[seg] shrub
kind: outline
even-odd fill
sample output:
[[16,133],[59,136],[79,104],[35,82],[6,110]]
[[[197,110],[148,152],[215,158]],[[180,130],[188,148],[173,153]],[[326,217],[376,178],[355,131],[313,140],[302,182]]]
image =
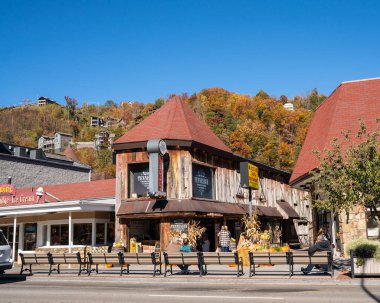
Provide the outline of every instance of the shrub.
[[375,258],[380,261],[380,242],[371,240],[363,239],[358,239],[360,240],[355,240],[349,243],[346,247],[346,253],[349,254],[351,250],[354,251],[355,255],[357,259],[357,266],[362,266],[364,262],[364,259],[369,258]]

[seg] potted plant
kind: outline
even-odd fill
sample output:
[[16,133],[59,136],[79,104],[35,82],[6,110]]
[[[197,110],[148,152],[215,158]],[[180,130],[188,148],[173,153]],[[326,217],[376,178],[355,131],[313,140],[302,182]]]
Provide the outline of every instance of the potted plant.
[[380,275],[380,242],[371,240],[364,239],[360,239],[351,242],[347,245],[346,249],[346,253],[349,253],[351,258],[351,274],[353,278],[357,275]]

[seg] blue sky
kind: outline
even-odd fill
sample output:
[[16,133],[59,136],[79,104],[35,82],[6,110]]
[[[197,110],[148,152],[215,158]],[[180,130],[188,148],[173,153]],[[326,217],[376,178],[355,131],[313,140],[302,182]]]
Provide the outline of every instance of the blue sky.
[[35,100],[40,96],[47,96],[63,104],[65,95],[90,103],[102,104],[109,99],[119,102],[123,100],[149,102],[172,93],[193,93],[209,87],[220,87],[243,94],[255,94],[261,89],[274,96],[285,94],[290,97],[296,95],[305,95],[315,87],[324,94],[328,94],[342,81],[380,76],[380,17],[380,1],[306,1],[285,0],[271,1],[208,1],[204,0],[152,1],[80,1],[42,1],[0,0],[0,106],[14,105],[25,99]]

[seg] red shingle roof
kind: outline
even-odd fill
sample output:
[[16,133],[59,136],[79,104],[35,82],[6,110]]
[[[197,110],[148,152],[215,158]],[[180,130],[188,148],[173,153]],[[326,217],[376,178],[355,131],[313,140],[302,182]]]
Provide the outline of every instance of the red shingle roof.
[[[75,183],[43,186],[44,191],[56,197],[62,201],[74,201],[84,199],[109,198],[108,197],[116,198],[115,197],[116,179],[109,179],[103,180],[96,181]],[[16,195],[20,195],[37,191],[37,187],[33,188],[16,188]],[[45,201],[56,202],[57,200],[45,194]]]
[[129,131],[115,142],[114,145],[125,143],[147,141],[151,139],[158,139],[181,140],[193,141],[204,144],[229,153],[232,153],[230,149],[215,135],[205,122],[203,122],[189,106],[179,97],[175,96],[154,113]]
[[[364,121],[369,131],[374,131],[376,127],[376,119],[380,117],[380,78],[362,80],[346,82],[344,82],[338,86],[335,90],[319,107],[316,111],[309,129],[307,135],[291,177],[290,182],[291,183],[302,177],[307,173],[319,166],[317,158],[313,153],[314,149],[322,150],[330,147],[331,141],[335,138],[342,138],[342,131],[350,130],[354,136],[360,128],[360,118]],[[352,136],[354,142],[356,137]]]

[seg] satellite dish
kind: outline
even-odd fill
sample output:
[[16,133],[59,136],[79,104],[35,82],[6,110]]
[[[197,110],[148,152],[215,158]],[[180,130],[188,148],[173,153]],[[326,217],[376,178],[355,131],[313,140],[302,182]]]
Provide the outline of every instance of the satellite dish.
[[44,194],[44,189],[41,187],[39,187],[36,191],[36,195],[39,196],[43,196]]

